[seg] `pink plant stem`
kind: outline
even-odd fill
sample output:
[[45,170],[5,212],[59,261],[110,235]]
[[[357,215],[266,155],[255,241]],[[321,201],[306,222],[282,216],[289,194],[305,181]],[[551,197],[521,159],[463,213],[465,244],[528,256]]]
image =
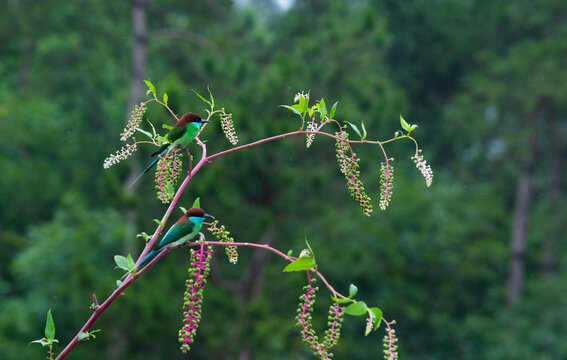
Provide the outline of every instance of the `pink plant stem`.
[[[216,246],[235,246],[250,247],[261,248],[270,251],[287,260],[292,262],[298,258],[291,257],[276,249],[270,246],[265,244],[261,244],[244,242],[231,242],[209,241],[205,241],[205,244]],[[347,299],[347,297],[339,293],[330,285],[326,279],[318,270],[314,269],[310,269],[310,271],[316,274],[329,290],[334,295],[332,296]],[[194,246],[198,244],[195,242],[189,242],[180,246]]]
[[[156,229],[152,237],[146,244],[144,249],[136,261],[136,266],[147,255],[159,236],[164,226],[188,184],[204,164],[210,162],[215,158],[237,151],[291,136],[306,134],[313,134],[322,135],[336,139],[337,137],[329,133],[318,131],[308,131],[300,130],[274,136],[219,152],[210,156],[206,157],[206,145],[197,139],[197,141],[202,149],[202,155],[200,160],[191,170],[180,186],[162,219],[160,224]],[[80,333],[89,331],[99,317],[119,296],[123,295],[123,291],[135,281],[140,276],[152,267],[154,263],[172,249],[166,249],[159,254],[143,269],[134,275],[129,274],[121,285],[111,293],[111,294],[93,313],[80,330],[64,349],[57,357],[56,360],[62,360],[71,352],[78,343],[78,337]],[[295,260],[295,258],[290,257],[275,249],[267,245],[250,243],[239,243],[209,242],[207,244],[225,246],[231,245],[263,248],[273,252],[289,261]],[[319,271],[311,269],[322,281],[335,297],[347,298],[334,290]]]

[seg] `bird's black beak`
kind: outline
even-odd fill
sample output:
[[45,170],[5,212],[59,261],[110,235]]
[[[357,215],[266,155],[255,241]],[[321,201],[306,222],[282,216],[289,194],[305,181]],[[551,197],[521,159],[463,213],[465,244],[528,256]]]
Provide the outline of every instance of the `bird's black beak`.
[[213,219],[215,219],[215,217],[209,214],[206,213],[202,216],[207,217]]
[[211,121],[205,119],[201,119],[201,121],[199,122],[204,123],[210,123]]

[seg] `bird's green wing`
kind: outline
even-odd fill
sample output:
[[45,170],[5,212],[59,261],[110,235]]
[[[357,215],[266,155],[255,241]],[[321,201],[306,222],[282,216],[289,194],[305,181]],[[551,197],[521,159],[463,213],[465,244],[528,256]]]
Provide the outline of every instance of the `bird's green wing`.
[[180,127],[175,127],[168,133],[167,137],[170,142],[173,143],[184,135],[186,131],[186,126],[178,126]]
[[165,246],[179,240],[185,236],[190,234],[193,232],[193,228],[195,224],[190,221],[185,222],[176,224],[171,227],[167,232],[161,241],[159,245],[161,247]]

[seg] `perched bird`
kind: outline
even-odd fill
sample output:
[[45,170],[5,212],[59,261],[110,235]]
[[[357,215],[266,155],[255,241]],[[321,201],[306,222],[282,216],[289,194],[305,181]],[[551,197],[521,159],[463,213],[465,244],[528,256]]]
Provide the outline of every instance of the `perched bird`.
[[152,259],[161,251],[168,246],[175,246],[180,245],[192,239],[199,234],[202,226],[202,224],[206,217],[214,219],[212,215],[207,214],[203,209],[194,207],[188,210],[167,232],[162,239],[157,247],[150,252],[138,265],[138,269],[143,263]]
[[167,135],[167,139],[171,142],[164,144],[155,152],[150,156],[155,157],[146,168],[129,186],[134,184],[158,162],[159,156],[168,152],[173,145],[182,148],[186,148],[196,137],[203,123],[209,123],[209,120],[202,119],[197,115],[193,113],[185,113],[178,121]]

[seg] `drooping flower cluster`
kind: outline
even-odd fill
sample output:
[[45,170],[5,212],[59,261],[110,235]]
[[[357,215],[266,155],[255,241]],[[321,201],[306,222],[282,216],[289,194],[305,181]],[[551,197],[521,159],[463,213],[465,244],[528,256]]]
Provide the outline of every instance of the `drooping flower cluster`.
[[[308,122],[306,131],[316,131],[317,129],[317,123],[315,122],[315,118],[313,117],[309,123]],[[306,137],[306,147],[308,148],[312,145],[315,135],[316,134],[307,134]]]
[[319,343],[318,339],[312,326],[312,313],[318,287],[313,286],[315,279],[311,279],[308,274],[309,285],[304,286],[305,293],[300,298],[301,301],[297,310],[298,314],[296,317],[296,325],[300,330],[301,337],[303,341],[314,353],[320,360],[326,360],[331,359],[333,355],[329,350],[332,346],[336,345],[340,336],[341,323],[343,319],[343,311],[338,303],[333,303],[329,310],[328,324],[329,328],[325,332],[325,336],[323,342]]
[[359,160],[354,152],[350,148],[346,140],[348,139],[348,133],[341,130],[341,132],[334,135],[337,136],[336,147],[336,154],[338,163],[341,171],[345,176],[349,192],[355,201],[361,208],[364,215],[370,216],[372,210],[371,199],[366,193],[363,185],[360,179]]
[[143,116],[147,109],[146,103],[141,103],[140,105],[136,105],[132,113],[130,120],[121,134],[120,141],[126,141],[136,130],[139,126],[142,120]]
[[115,164],[119,162],[128,158],[131,154],[137,150],[137,145],[134,138],[134,142],[135,143],[129,144],[128,144],[124,146],[114,154],[111,155],[104,160],[103,167],[106,169]]
[[201,309],[203,298],[203,289],[210,271],[210,260],[212,256],[212,246],[206,246],[201,242],[199,250],[195,250],[191,249],[191,265],[188,271],[190,277],[186,282],[186,290],[184,296],[184,303],[183,307],[184,313],[183,326],[179,333],[179,342],[182,344],[180,348],[183,353],[187,353],[190,349],[190,345],[194,340],[201,317]]
[[386,322],[386,334],[383,339],[384,355],[384,360],[397,360],[398,356],[397,347],[398,349],[397,342],[398,340],[396,336],[395,330],[390,326],[396,323],[393,320],[390,324]]
[[385,210],[389,203],[392,195],[394,174],[394,168],[388,163],[394,159],[390,159],[386,162],[382,162],[380,169],[380,199],[379,206],[381,210]]
[[237,144],[239,140],[234,128],[234,122],[233,124],[232,114],[228,113],[228,115],[223,108],[221,111],[220,115],[221,121],[221,126],[224,133],[226,137],[229,141],[231,144],[235,145]]
[[420,155],[420,154],[422,150],[420,148],[411,159],[413,160],[416,165],[417,169],[421,172],[425,179],[427,187],[430,187],[432,183],[433,179],[433,173],[429,164],[428,166],[426,159],[425,161],[423,155]]
[[155,174],[155,180],[157,192],[157,198],[163,203],[169,203],[173,198],[175,190],[175,186],[177,183],[181,170],[182,162],[181,164],[180,156],[177,152],[171,151],[162,156],[158,155],[160,158],[157,164],[157,168]]
[[[218,220],[216,220],[207,228],[219,241],[229,243],[234,243],[234,239],[228,235],[231,233],[225,229],[224,225],[218,226]],[[229,262],[233,264],[237,264],[238,258],[237,247],[230,245],[225,247],[225,251],[227,255]]]
[[[121,134],[120,141],[127,141],[134,133],[139,126],[145,112],[146,112],[147,108],[145,103],[141,103],[140,105],[136,105],[132,113],[130,120]],[[137,150],[137,144],[134,138],[132,144],[127,144],[124,146],[114,154],[111,155],[104,160],[103,167],[106,169],[115,164],[123,160],[127,159],[131,154]]]

